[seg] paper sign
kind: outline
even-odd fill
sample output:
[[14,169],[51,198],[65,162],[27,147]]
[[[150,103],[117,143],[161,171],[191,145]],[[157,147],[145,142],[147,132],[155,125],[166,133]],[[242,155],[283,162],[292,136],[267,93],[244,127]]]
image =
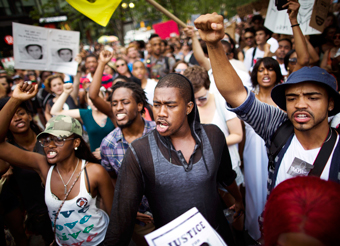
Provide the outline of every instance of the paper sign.
[[18,69],[24,69],[41,70],[54,71],[64,73],[71,75],[76,75],[78,63],[74,59],[79,50],[79,32],[54,29],[33,26],[15,23],[13,23],[14,52],[15,68]]
[[5,69],[14,69],[15,64],[14,62],[14,58],[12,57],[8,57],[6,58],[2,58],[1,61]]
[[145,239],[150,246],[196,246],[206,245],[223,246],[227,246],[216,231],[213,229],[207,221],[197,209],[198,208],[194,207],[180,216],[175,219],[157,230],[145,235]]
[[[292,30],[291,25],[288,14],[286,10],[278,11],[275,5],[275,0],[270,0],[265,20],[264,26],[273,32],[281,34],[292,35]],[[314,0],[299,0],[300,6],[299,12],[297,18],[301,30],[304,35],[319,34],[322,33],[309,25],[311,18],[314,4]]]
[[171,20],[169,21],[168,21],[156,24],[153,25],[153,29],[155,30],[155,33],[159,35],[161,39],[165,39],[170,37],[170,34],[175,33],[178,35],[179,35],[179,33],[178,26],[176,22],[172,20]]
[[315,4],[313,10],[310,22],[310,26],[320,31],[321,32],[323,32],[324,28],[324,23],[327,17],[328,12],[330,4],[330,1],[328,0],[315,0]]

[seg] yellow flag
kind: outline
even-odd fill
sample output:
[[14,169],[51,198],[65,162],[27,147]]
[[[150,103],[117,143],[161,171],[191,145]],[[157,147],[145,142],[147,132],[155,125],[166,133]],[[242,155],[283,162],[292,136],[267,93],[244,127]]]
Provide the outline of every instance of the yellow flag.
[[122,0],[66,0],[70,5],[83,14],[97,23],[103,26],[107,25],[112,15]]

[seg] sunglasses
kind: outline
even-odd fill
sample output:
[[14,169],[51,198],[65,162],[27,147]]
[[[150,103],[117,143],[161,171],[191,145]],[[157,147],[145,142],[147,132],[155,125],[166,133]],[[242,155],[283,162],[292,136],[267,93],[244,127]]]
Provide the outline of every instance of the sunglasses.
[[255,37],[253,36],[249,36],[251,37],[244,37],[245,40],[252,39]]
[[296,64],[297,62],[297,58],[295,57],[293,58],[289,58],[289,63]]
[[125,66],[127,64],[123,63],[125,64],[118,64],[120,65],[116,64],[117,69],[118,68],[122,66]]
[[340,34],[337,34],[333,36],[333,39],[340,39]]
[[70,140],[76,139],[74,138],[59,138],[54,136],[52,137],[48,137],[39,139],[39,143],[40,143],[42,147],[48,147],[51,142],[52,140],[56,146],[61,147],[64,145],[65,141]]
[[175,71],[177,73],[183,72],[187,69],[180,69],[176,68]]

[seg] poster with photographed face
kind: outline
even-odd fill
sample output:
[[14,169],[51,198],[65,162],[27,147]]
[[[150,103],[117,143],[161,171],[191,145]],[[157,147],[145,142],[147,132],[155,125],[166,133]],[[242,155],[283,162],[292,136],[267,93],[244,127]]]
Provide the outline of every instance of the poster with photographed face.
[[74,59],[78,53],[79,47],[79,32],[54,29],[21,24],[17,23],[13,23],[13,31],[14,45],[13,43],[15,66],[16,69],[28,69],[52,71],[60,72],[71,75],[75,75],[77,70],[77,63]]
[[[273,32],[281,34],[292,35],[292,30],[291,25],[288,14],[286,9],[281,11],[278,11],[275,5],[275,0],[270,0],[265,20],[264,26]],[[300,23],[300,28],[303,34],[306,35],[320,34],[321,32],[314,28],[310,26],[310,23],[313,11],[313,8],[315,0],[299,0],[300,6],[299,12],[297,18],[299,25]]]

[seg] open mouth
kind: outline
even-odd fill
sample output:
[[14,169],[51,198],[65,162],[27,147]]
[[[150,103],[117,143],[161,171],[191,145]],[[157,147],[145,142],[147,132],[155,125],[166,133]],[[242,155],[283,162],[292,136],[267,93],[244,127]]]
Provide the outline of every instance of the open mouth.
[[48,150],[50,151],[47,151],[46,156],[48,159],[52,159],[57,156],[57,152],[52,150]]
[[117,114],[116,117],[117,120],[122,120],[128,115],[126,114]]
[[165,122],[157,122],[157,124],[156,128],[158,132],[163,133],[167,131],[169,127],[169,124]]
[[295,113],[294,116],[295,121],[299,123],[304,123],[310,120],[311,116],[309,114],[305,113]]

